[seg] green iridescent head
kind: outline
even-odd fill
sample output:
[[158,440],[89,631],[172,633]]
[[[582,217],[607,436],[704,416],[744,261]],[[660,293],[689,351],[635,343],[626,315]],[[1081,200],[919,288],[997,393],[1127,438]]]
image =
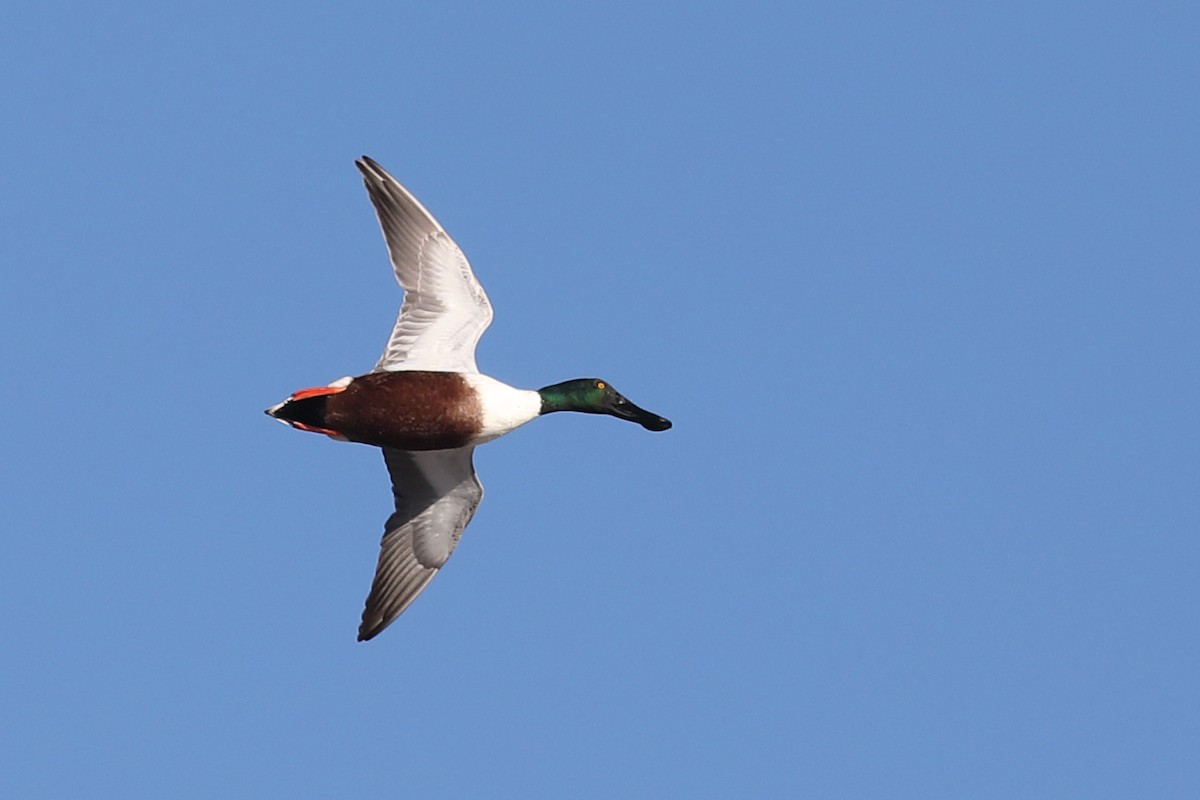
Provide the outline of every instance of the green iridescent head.
[[573,411],[585,413],[604,414],[635,422],[652,431],[665,431],[673,425],[669,420],[638,407],[612,388],[608,382],[600,379],[576,379],[545,387],[539,391],[542,403],[541,414],[559,411]]

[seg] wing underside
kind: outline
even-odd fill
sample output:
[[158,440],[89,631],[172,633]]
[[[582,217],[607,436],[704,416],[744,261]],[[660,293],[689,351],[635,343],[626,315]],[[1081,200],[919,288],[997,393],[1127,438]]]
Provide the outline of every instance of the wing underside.
[[491,305],[461,249],[430,213],[397,181],[373,160],[365,156],[356,162],[378,217],[389,251],[396,277],[404,291],[404,300],[391,336],[375,370],[420,369],[467,372],[477,372],[474,356],[476,344],[493,317]]
[[482,499],[482,487],[475,475],[472,460],[474,446],[447,450],[413,452],[384,448],[383,453],[392,481],[396,509],[386,522],[375,577],[366,604],[358,636],[360,641],[371,639],[385,628],[411,604],[449,558]]

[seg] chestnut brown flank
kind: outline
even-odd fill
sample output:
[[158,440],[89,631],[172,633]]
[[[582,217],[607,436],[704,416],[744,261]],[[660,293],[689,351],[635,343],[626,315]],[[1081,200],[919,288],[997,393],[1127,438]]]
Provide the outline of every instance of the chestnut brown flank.
[[464,378],[456,373],[422,371],[372,372],[355,378],[345,390],[326,397],[324,427],[336,431],[352,441],[378,446],[412,450],[446,449],[463,446],[481,430],[482,412],[478,399]]

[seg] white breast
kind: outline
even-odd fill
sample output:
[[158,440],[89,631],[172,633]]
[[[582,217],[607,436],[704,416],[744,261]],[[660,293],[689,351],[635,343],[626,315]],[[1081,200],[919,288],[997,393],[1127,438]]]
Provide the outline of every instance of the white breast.
[[537,391],[518,389],[483,374],[469,373],[462,376],[476,391],[483,413],[482,432],[470,443],[478,444],[495,439],[530,421],[539,415],[541,410],[541,399]]

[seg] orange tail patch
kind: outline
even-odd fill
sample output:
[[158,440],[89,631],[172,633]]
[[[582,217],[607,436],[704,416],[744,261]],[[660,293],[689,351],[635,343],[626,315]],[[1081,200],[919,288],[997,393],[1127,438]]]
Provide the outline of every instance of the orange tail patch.
[[346,437],[342,434],[336,431],[310,425],[295,421],[288,421],[288,423],[295,428],[305,431],[321,434],[340,441],[347,441]]
[[323,386],[298,390],[290,395],[289,401],[297,401],[313,397],[336,394],[346,390],[347,386]]

